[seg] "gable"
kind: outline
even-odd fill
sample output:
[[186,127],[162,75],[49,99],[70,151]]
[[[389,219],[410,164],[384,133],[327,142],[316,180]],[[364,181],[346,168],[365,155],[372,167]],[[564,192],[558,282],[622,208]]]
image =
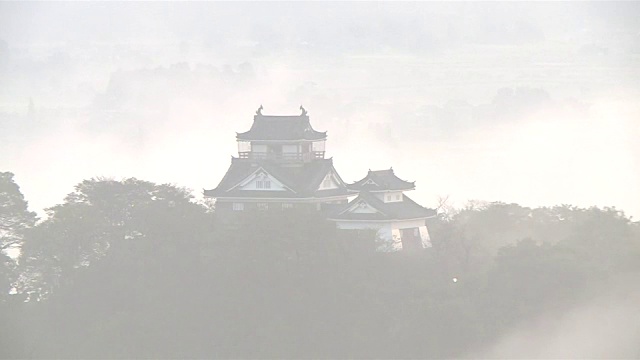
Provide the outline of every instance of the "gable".
[[341,183],[337,177],[334,170],[330,170],[325,176],[321,182],[317,190],[327,190],[340,188],[342,184]]
[[361,199],[357,201],[351,206],[346,210],[342,213],[361,214],[374,214],[378,213],[382,214],[382,212],[378,210],[362,199]]
[[369,171],[367,176],[349,186],[354,189],[368,189],[371,191],[384,190],[388,191],[393,189],[398,191],[415,189],[415,183],[406,181],[399,178],[395,175],[392,169],[389,170]]
[[374,179],[368,179],[367,181],[362,184],[363,185],[372,185],[377,186],[379,185],[372,180]]
[[247,190],[258,191],[285,191],[290,190],[281,182],[261,168],[260,168],[231,189],[230,190],[237,188],[237,189],[245,191]]

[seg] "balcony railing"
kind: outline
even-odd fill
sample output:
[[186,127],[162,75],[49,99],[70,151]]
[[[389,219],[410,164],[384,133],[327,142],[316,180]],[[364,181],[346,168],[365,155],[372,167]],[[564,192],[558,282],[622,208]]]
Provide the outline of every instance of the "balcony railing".
[[239,158],[243,159],[262,160],[271,160],[279,162],[308,162],[314,159],[323,159],[325,151],[313,151],[306,153],[278,153],[256,152],[239,152]]

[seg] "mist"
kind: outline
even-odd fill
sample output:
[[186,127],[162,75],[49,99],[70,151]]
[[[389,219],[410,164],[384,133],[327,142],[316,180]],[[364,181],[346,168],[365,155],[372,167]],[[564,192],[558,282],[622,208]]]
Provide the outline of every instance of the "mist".
[[[8,2],[0,2],[0,169],[10,173],[37,219],[28,228],[58,222],[55,207],[67,204],[77,185],[88,179],[108,179],[125,184],[132,178],[184,188],[192,203],[206,204],[203,190],[215,188],[237,154],[236,134],[250,130],[258,106],[267,115],[297,115],[302,104],[315,130],[327,131],[326,156],[346,183],[354,183],[370,170],[389,169],[417,185],[410,197],[424,207],[437,210],[442,224],[428,225],[434,249],[449,249],[443,257],[428,253],[423,261],[448,265],[441,278],[449,280],[453,271],[485,273],[499,257],[499,248],[513,246],[530,237],[540,246],[563,244],[567,233],[526,229],[486,237],[501,240],[474,253],[482,233],[495,231],[491,226],[474,228],[463,220],[466,211],[481,219],[493,204],[515,204],[530,216],[495,220],[501,224],[523,224],[546,210],[562,218],[562,206],[581,215],[597,207],[627,220],[631,249],[638,249],[636,217],[640,216],[640,27],[640,2],[503,3],[291,2]],[[636,357],[639,329],[631,320],[639,315],[629,294],[607,298],[589,294],[567,305],[559,318],[545,310],[471,342],[466,349],[435,349],[428,357],[544,358],[559,357]],[[186,357],[424,357],[427,352],[370,352],[240,351],[176,353],[115,352],[97,357]],[[25,357],[73,356],[46,348]],[[27,272],[17,271],[11,290],[19,293]],[[570,223],[577,229],[597,223],[591,218]],[[634,281],[606,285],[619,292]],[[96,260],[88,255],[74,266],[80,268]],[[623,272],[637,281],[637,267]],[[545,226],[555,229],[556,222],[541,217]],[[78,356],[97,356],[89,351]]]
[[[184,184],[194,189],[205,188],[221,176],[234,149],[233,134],[247,129],[254,109],[263,104],[268,114],[290,114],[302,103],[309,110],[316,127],[330,132],[330,151],[350,181],[369,167],[395,167],[410,170],[420,185],[419,199],[432,206],[437,196],[449,195],[461,205],[469,199],[512,201],[534,206],[567,203],[582,205],[615,206],[637,216],[638,212],[638,115],[638,28],[632,19],[639,9],[635,3],[589,4],[445,4],[337,3],[327,7],[312,3],[175,4],[171,3],[27,4],[8,2],[1,4],[2,74],[0,97],[4,144],[1,162],[17,174],[33,208],[39,211],[62,197],[78,179],[99,175],[135,176]],[[28,124],[30,100],[34,114]]]

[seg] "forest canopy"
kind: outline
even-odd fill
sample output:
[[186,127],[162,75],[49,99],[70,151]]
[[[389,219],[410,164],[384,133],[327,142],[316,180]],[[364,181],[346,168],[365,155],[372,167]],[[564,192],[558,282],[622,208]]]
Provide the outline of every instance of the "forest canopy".
[[[0,355],[4,358],[439,358],[466,357],[640,357],[640,346],[632,340],[640,335],[639,308],[625,305],[640,298],[640,225],[614,208],[580,208],[568,205],[534,208],[504,203],[474,204],[442,213],[428,224],[433,247],[414,252],[381,253],[373,251],[374,234],[342,233],[316,212],[249,212],[232,226],[217,219],[214,206],[196,201],[189,189],[131,178],[122,180],[96,178],[82,181],[58,204],[47,209],[45,218],[38,221],[9,172],[0,173],[0,244],[2,251],[0,274]],[[569,318],[587,307],[591,321],[577,334],[569,334],[575,325],[565,321],[559,344],[546,346],[544,334],[520,331],[541,323]],[[614,337],[605,329],[617,320],[626,334]],[[599,342],[581,341],[599,333]],[[617,310],[624,311],[624,317],[611,315]]]

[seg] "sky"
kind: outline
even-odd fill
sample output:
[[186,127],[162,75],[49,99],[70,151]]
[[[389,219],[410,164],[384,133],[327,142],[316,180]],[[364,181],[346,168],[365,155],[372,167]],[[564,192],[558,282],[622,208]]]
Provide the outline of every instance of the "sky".
[[54,2],[0,2],[0,170],[13,172],[33,211],[58,204],[82,180],[99,176],[119,178],[131,177],[189,187],[196,196],[218,184],[236,153],[235,133],[249,130],[255,110],[263,104],[265,114],[297,114],[303,104],[316,130],[328,132],[327,152],[344,181],[353,182],[365,176],[367,171],[392,167],[400,178],[416,182],[417,189],[408,195],[426,207],[436,207],[439,198],[448,196],[453,206],[464,206],[468,200],[513,202],[526,206],[614,206],[637,219],[640,215],[640,39],[640,2],[517,2],[391,3],[247,2],[238,3],[184,2]]

